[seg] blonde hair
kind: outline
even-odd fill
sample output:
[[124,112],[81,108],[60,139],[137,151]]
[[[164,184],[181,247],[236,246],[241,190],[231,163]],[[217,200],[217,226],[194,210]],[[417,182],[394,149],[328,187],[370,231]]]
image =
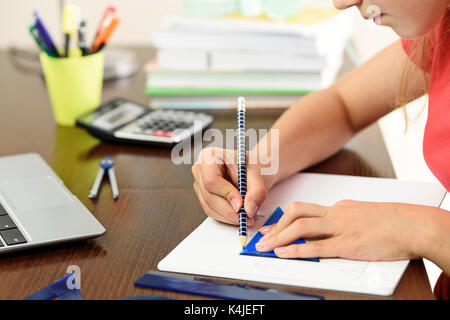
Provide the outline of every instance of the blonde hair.
[[[397,99],[397,106],[402,108],[403,113],[405,120],[405,133],[408,128],[408,121],[414,119],[409,119],[406,105],[410,102],[412,97],[419,97],[429,91],[429,86],[431,62],[433,32],[420,38],[408,42],[408,56],[411,58],[406,61],[403,72],[401,77]],[[419,72],[423,78],[425,86],[418,93],[412,90],[418,90],[408,84],[410,84],[409,80],[416,72]],[[420,113],[416,116],[414,120],[419,118],[426,106],[426,102],[424,105]]]

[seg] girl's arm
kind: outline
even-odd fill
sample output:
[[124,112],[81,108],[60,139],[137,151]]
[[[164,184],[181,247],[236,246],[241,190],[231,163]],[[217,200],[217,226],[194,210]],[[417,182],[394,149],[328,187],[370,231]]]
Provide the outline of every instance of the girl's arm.
[[[399,41],[388,47],[368,62],[343,78],[330,88],[304,97],[282,115],[271,130],[279,129],[279,142],[272,142],[270,133],[260,140],[256,148],[249,152],[249,162],[247,176],[247,191],[244,206],[251,221],[256,218],[256,209],[264,201],[266,192],[273,184],[326,158],[338,151],[358,131],[394,109],[396,97],[403,69],[408,60]],[[236,165],[227,161],[198,161],[205,159],[223,159],[234,156],[234,152],[212,148],[207,148],[202,151],[192,169],[195,180],[194,189],[205,212],[215,219],[229,223],[238,223],[236,212],[242,205],[242,198],[236,187]],[[411,100],[421,95],[426,87],[419,71],[409,82],[417,94],[411,96]],[[253,161],[258,158],[257,151],[261,148],[270,150],[263,150],[262,154],[269,156],[263,161]],[[278,164],[274,163],[278,159]]]
[[[429,259],[443,269],[446,274],[450,275],[450,217],[449,211],[433,207],[395,203],[377,203],[343,200],[330,207],[298,202],[292,203],[278,223],[259,230],[265,235],[255,247],[261,251],[270,251],[274,249],[277,255],[284,258],[337,257],[367,260],[388,260],[411,259],[422,257]],[[280,170],[270,178],[269,186],[295,173],[326,158],[339,150],[354,134],[394,109],[404,69],[409,60],[399,41],[381,52],[365,64],[343,78],[337,83],[328,89],[309,95],[285,112],[271,129],[279,129],[279,138]],[[416,69],[412,77],[406,80],[409,86],[410,101],[426,93],[425,77],[421,70]],[[300,237],[319,237],[324,239],[299,245],[288,245]],[[267,142],[272,143],[269,133],[266,139],[261,139],[261,145]]]
[[[404,52],[400,40],[382,51],[366,63],[341,79],[334,85],[329,88],[309,95],[301,99],[284,113],[276,122],[270,130],[279,129],[279,171],[267,179],[269,188],[274,184],[293,174],[321,161],[339,151],[348,140],[356,133],[388,113],[395,109],[397,97],[404,68],[409,61],[408,55]],[[422,71],[414,72],[413,78],[408,79],[411,94],[410,101],[426,93],[426,86]],[[270,133],[258,145],[263,149],[265,145],[273,147]]]

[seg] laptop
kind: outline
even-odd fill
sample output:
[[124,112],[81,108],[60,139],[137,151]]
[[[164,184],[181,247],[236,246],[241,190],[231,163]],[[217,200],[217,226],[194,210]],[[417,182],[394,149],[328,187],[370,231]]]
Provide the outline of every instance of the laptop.
[[105,233],[105,229],[82,203],[67,189],[62,181],[38,154],[31,153],[18,155],[0,157],[0,253],[8,252],[47,245],[96,237]]

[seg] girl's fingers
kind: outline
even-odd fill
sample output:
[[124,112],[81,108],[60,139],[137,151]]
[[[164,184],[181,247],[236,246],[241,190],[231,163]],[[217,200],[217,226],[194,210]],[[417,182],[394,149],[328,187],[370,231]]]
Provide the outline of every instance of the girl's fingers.
[[[270,234],[274,234],[278,233],[286,228],[290,225],[296,220],[300,218],[312,218],[325,217],[330,207],[328,207],[310,203],[300,202],[293,202],[279,220],[277,224],[273,225],[270,229]],[[267,233],[267,228],[261,231]]]
[[213,209],[212,209],[204,199],[202,191],[200,190],[200,186],[195,182],[193,187],[195,192],[204,211],[208,216],[214,219],[225,223],[238,225],[238,215],[231,210],[231,214],[224,214]]
[[328,258],[339,257],[339,251],[340,241],[338,237],[326,239],[323,240],[310,241],[303,244],[298,244],[281,247],[274,249],[276,255],[281,258],[313,258],[317,257]]
[[323,218],[302,218],[296,220],[284,229],[277,233],[273,233],[271,232],[267,234],[256,244],[256,248],[258,251],[265,252],[271,251],[275,248],[288,245],[301,238],[308,238],[328,236],[333,235],[333,226],[325,221],[327,220]]
[[267,192],[266,187],[262,178],[259,172],[253,168],[247,172],[247,190],[245,198],[245,209],[249,217],[256,217],[256,213],[257,209],[262,203],[265,200]]
[[[221,173],[213,172],[216,169],[208,170],[213,168],[206,168],[202,173],[202,178],[199,182],[208,193],[212,194],[221,199],[226,203],[228,208],[234,211],[235,213],[238,212],[242,205],[242,198],[239,192],[235,186],[231,183],[223,178],[220,174]],[[207,199],[205,200],[209,203]]]
[[226,219],[230,221],[234,221],[234,219],[239,216],[234,209],[226,199],[220,196],[210,192],[202,183],[202,179],[196,182],[198,189],[202,196],[203,200],[210,208],[226,218]]
[[[201,194],[204,209],[206,214],[212,217],[223,216],[218,220],[230,223],[234,223],[238,213],[243,204],[242,196],[236,186],[237,182],[236,152],[233,150],[228,150],[213,148],[209,148],[202,150],[198,159],[191,169],[195,180],[197,195]],[[266,193],[264,182],[260,177],[249,171],[247,174],[247,188],[245,208],[248,215],[247,223],[250,226],[254,224],[256,220],[256,209],[261,204],[265,197]]]
[[[222,154],[226,150],[218,150],[214,149],[207,152],[206,151],[202,153],[202,165],[193,165],[192,171],[196,181],[205,189],[209,192],[225,199],[236,213],[237,213],[242,205],[242,198],[236,187],[229,181],[224,178],[224,165],[226,165],[224,158]],[[204,200],[208,203],[208,198]]]
[[[239,223],[238,218],[238,214],[231,210],[229,205],[226,200],[220,197],[213,194],[209,194],[201,185],[196,182],[194,184],[194,190],[198,197],[201,205],[207,215],[219,221],[227,223],[236,225]],[[252,226],[255,222],[255,218],[249,218],[247,221],[248,226]]]

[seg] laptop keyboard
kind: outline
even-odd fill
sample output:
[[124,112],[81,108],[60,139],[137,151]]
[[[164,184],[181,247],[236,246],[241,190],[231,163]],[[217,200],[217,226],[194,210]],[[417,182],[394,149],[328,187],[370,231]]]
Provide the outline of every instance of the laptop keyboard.
[[[2,205],[0,203],[0,234],[7,246],[26,243],[26,239],[14,223]],[[2,242],[0,242],[0,247],[4,246]]]

